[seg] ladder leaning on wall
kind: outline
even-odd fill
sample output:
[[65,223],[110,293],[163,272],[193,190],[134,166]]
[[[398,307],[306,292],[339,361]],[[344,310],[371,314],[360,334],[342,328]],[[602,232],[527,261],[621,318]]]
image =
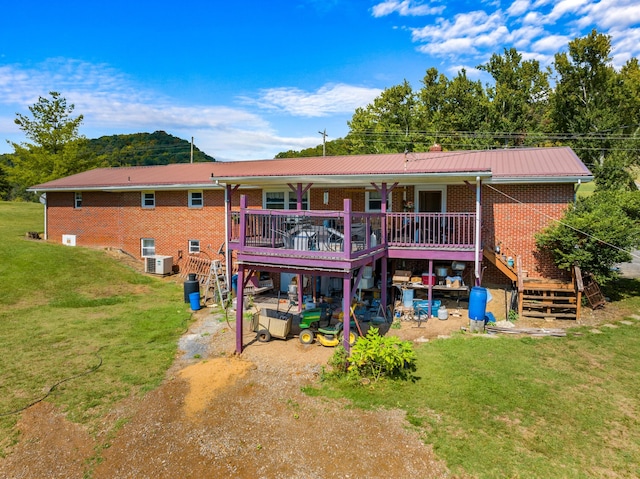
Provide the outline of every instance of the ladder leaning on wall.
[[205,286],[205,293],[203,302],[206,304],[210,300],[217,302],[221,305],[226,308],[230,295],[230,291],[227,282],[225,267],[220,260],[212,260],[209,273]]

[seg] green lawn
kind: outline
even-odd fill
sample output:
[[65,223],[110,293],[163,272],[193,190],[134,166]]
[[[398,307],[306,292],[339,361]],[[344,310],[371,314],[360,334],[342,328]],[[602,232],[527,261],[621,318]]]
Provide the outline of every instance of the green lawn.
[[[417,348],[418,366],[415,381],[402,383],[381,382],[365,387],[328,378],[319,389],[309,388],[308,394],[349,398],[359,408],[399,408],[406,411],[409,422],[455,473],[467,473],[479,478],[640,478],[640,320],[629,318],[613,327],[600,327],[597,334],[589,328],[573,328],[566,338],[516,338],[509,336],[491,338],[460,334],[450,339],[433,341]],[[636,311],[640,310],[638,297],[624,299]]]
[[110,258],[102,251],[24,239],[26,231],[43,231],[43,210],[40,204],[0,202],[0,360],[0,455],[17,438],[14,428],[18,414],[9,414],[41,398],[52,387],[59,383],[46,399],[65,411],[70,419],[85,424],[94,432],[115,402],[131,395],[141,394],[157,386],[175,357],[178,337],[185,331],[190,315],[179,284],[142,275]]

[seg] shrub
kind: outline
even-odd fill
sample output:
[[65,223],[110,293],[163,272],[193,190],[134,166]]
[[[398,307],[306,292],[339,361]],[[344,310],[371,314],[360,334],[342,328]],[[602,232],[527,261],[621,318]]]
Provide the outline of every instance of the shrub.
[[381,336],[378,329],[371,327],[365,336],[358,339],[352,348],[349,360],[348,373],[362,378],[366,378],[376,381],[383,377],[394,379],[407,379],[416,368],[416,356],[411,342],[401,340],[394,336]]

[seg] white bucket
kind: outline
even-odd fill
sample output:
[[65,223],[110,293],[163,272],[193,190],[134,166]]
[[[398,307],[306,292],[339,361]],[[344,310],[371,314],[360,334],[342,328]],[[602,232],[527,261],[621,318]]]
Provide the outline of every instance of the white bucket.
[[440,307],[438,310],[438,319],[441,320],[447,320],[449,315],[448,310],[444,307]]

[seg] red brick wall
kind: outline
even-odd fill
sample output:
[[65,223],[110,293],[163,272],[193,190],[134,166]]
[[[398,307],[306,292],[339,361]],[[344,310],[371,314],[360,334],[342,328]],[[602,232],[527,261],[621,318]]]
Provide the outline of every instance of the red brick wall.
[[48,193],[48,240],[61,242],[63,234],[76,235],[76,245],[81,246],[117,247],[137,257],[141,257],[141,238],[155,238],[156,254],[174,256],[174,263],[179,263],[179,250],[185,258],[188,253],[188,240],[200,240],[201,251],[213,257],[224,240],[224,191],[204,191],[204,208],[188,208],[188,195],[186,191],[156,191],[155,196],[156,204],[155,208],[141,208],[141,192],[112,193],[100,192],[82,192],[82,208],[74,209],[74,193]]

